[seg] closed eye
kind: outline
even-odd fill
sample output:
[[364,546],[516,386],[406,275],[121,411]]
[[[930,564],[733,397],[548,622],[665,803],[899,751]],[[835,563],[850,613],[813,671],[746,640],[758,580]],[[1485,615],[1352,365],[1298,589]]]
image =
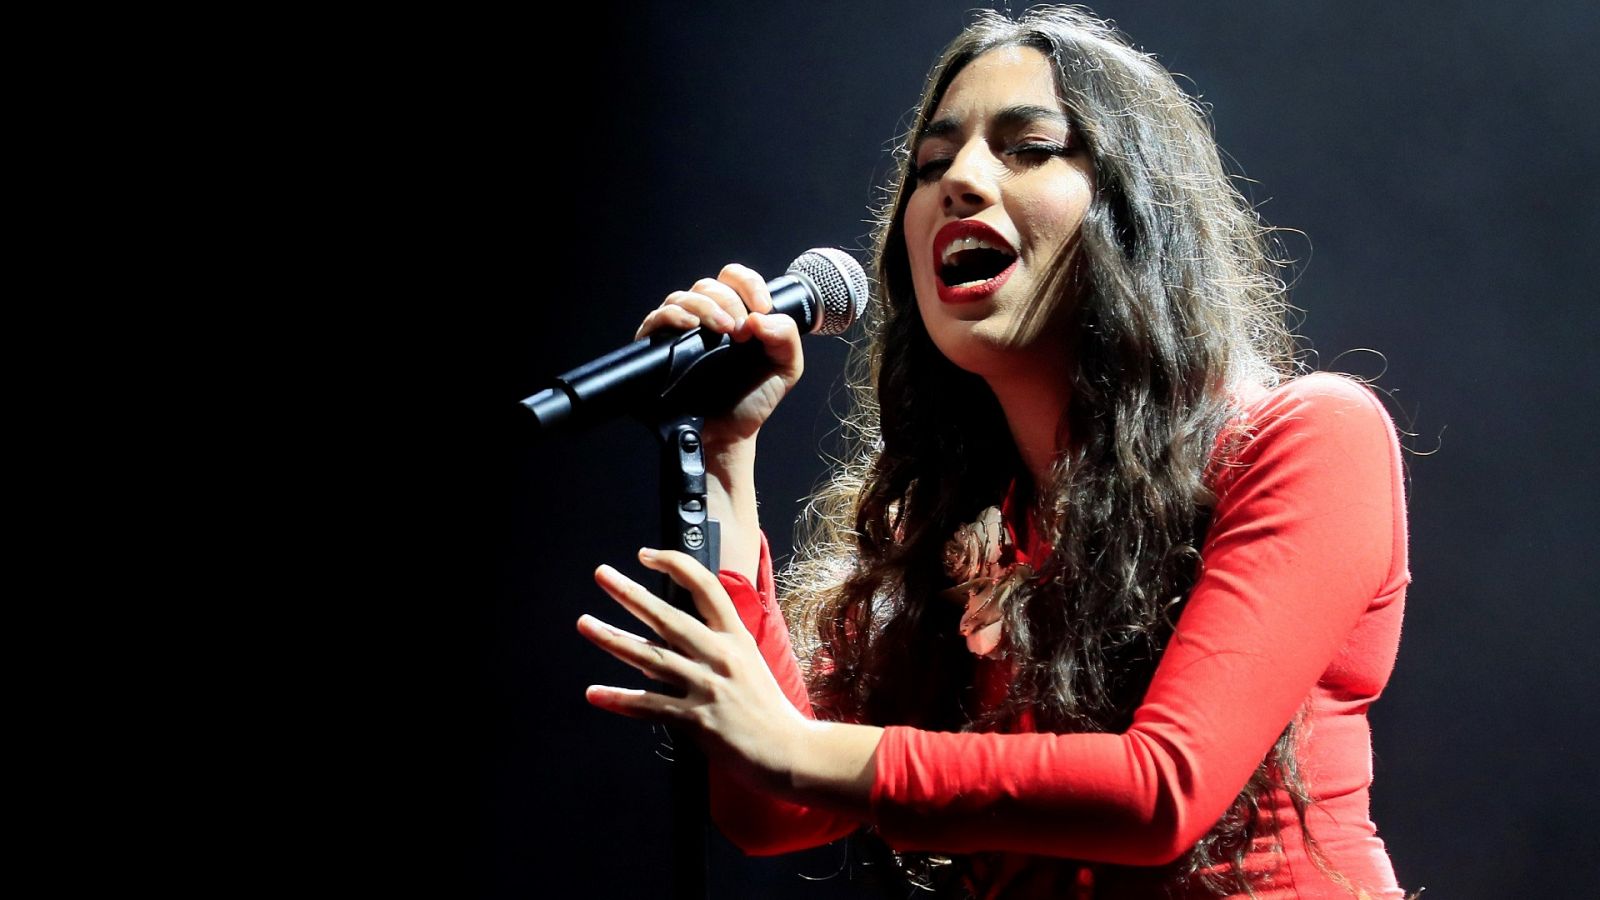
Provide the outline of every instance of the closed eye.
[[1006,156],[1034,158],[1041,162],[1049,158],[1058,157],[1064,157],[1071,154],[1071,147],[1053,143],[1028,143],[1008,149],[1004,152]]
[[[1004,156],[1020,158],[1031,164],[1040,164],[1051,158],[1070,156],[1074,151],[1073,146],[1050,142],[1032,142],[1015,146],[1002,151]],[[915,168],[914,175],[919,182],[925,183],[937,180],[951,164],[951,159],[946,158],[928,160]]]
[[919,182],[927,182],[936,180],[951,163],[951,159],[934,159],[917,166],[914,173]]

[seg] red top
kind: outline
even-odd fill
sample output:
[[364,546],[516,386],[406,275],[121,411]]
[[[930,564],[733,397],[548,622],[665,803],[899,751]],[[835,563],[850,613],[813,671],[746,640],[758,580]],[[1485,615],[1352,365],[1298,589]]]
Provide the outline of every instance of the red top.
[[[728,837],[750,854],[777,854],[826,843],[871,824],[894,849],[958,853],[996,852],[980,870],[980,897],[1073,897],[1068,885],[1080,885],[1076,864],[1041,864],[1039,857],[1153,867],[1176,859],[1214,827],[1292,718],[1304,712],[1299,753],[1303,778],[1315,799],[1309,830],[1332,866],[1374,899],[1403,897],[1367,807],[1372,755],[1366,710],[1385,685],[1394,664],[1409,573],[1401,461],[1393,423],[1369,390],[1350,379],[1320,372],[1244,398],[1243,418],[1253,435],[1213,479],[1219,499],[1201,551],[1201,572],[1131,726],[1122,734],[942,733],[888,726],[877,750],[869,822],[755,795],[712,773],[712,813]],[[787,697],[808,717],[813,714],[775,596],[770,550],[763,533],[757,586],[735,571],[718,573]],[[1298,820],[1282,792],[1262,813],[1280,820],[1282,854],[1260,841],[1245,862],[1250,872],[1275,870],[1256,897],[1351,897],[1316,868],[1300,839]],[[1153,884],[1149,893],[1119,886],[1116,896],[1163,896]],[[978,677],[991,684],[1000,665],[985,661]]]

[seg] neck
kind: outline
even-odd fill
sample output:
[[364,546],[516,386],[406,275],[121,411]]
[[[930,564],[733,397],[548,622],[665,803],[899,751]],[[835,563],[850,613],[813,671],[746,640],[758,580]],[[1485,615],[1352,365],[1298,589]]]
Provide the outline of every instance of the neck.
[[1066,445],[1065,415],[1070,396],[1067,366],[1064,359],[1055,365],[1040,365],[1021,371],[985,378],[1004,412],[1014,444],[1035,487],[1044,484],[1059,453]]

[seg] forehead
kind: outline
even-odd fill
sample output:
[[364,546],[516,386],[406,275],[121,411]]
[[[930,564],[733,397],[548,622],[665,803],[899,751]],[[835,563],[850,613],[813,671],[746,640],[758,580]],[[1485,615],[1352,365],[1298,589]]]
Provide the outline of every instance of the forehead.
[[1057,93],[1052,64],[1042,52],[1032,47],[1003,47],[983,53],[965,66],[953,79],[931,118],[936,119],[952,117],[962,119],[1004,106],[1024,104],[1063,109]]

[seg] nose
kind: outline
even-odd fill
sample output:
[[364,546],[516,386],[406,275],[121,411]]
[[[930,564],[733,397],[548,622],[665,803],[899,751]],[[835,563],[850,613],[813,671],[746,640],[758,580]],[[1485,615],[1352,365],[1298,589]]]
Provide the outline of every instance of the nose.
[[940,180],[943,209],[960,218],[994,204],[998,198],[998,174],[999,162],[981,139],[974,138],[959,150]]

